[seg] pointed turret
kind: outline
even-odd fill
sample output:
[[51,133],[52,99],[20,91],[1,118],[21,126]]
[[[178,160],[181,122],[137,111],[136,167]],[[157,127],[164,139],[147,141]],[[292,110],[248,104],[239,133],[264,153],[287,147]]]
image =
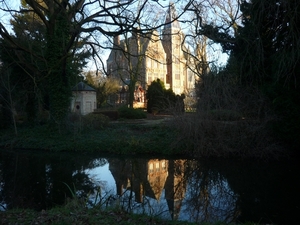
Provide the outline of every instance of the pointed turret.
[[181,29],[180,26],[180,25],[177,19],[178,16],[176,10],[174,3],[171,1],[170,0],[169,6],[166,17],[165,23],[164,30],[169,29],[176,30]]
[[171,3],[170,1],[166,16],[165,25],[162,32],[162,41],[164,49],[166,53],[167,74],[166,75],[166,88],[170,88],[177,94],[182,94],[186,85],[184,83],[186,80],[186,75],[185,64],[184,53],[182,49],[184,38],[184,36],[179,23],[175,5],[172,1]]

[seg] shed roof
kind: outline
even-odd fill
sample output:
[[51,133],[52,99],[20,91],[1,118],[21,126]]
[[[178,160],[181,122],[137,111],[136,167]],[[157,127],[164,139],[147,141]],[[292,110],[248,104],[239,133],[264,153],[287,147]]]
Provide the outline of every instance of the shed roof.
[[88,85],[83,82],[79,82],[77,85],[72,88],[72,91],[96,91],[95,89]]

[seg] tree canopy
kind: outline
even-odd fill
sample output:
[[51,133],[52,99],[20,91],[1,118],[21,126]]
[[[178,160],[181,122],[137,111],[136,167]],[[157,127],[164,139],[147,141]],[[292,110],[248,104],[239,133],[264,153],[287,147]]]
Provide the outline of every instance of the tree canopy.
[[[11,17],[12,33],[8,30],[4,23],[0,22],[0,27],[2,60],[5,62],[5,57],[9,56],[6,62],[10,67],[13,63],[19,68],[18,77],[28,76],[29,87],[25,91],[32,90],[31,101],[27,101],[28,105],[32,104],[32,108],[38,108],[40,104],[45,105],[50,111],[50,116],[56,123],[61,124],[67,114],[70,102],[71,92],[71,88],[76,80],[78,73],[84,66],[88,57],[100,60],[100,65],[105,67],[101,57],[102,50],[113,47],[108,44],[113,36],[129,32],[136,31],[136,27],[140,28],[138,32],[142,33],[146,33],[154,29],[158,29],[164,25],[156,19],[157,14],[163,10],[165,6],[158,2],[149,0],[143,1],[138,0],[122,1],[116,0],[104,1],[72,0],[57,0],[59,1],[47,0],[40,1],[34,0],[22,0],[20,9],[13,9],[8,7],[7,1],[2,1],[1,11],[10,13]],[[156,22],[150,25],[146,22],[151,17]],[[35,99],[44,99],[39,103]]]
[[[35,118],[39,108],[49,109],[51,118],[60,125],[67,115],[71,94],[71,88],[76,80],[79,73],[90,58],[98,61],[97,70],[102,66],[105,72],[105,64],[101,56],[104,50],[114,48],[112,38],[118,35],[136,32],[142,35],[148,34],[165,26],[164,20],[161,16],[168,6],[164,1],[144,0],[130,0],[126,1],[116,0],[103,1],[93,0],[22,0],[20,9],[9,7],[9,0],[1,0],[0,11],[9,15],[10,19],[9,27],[4,21],[0,21],[0,42],[2,87],[10,80],[10,87],[17,86],[18,93],[13,93],[17,100],[20,95],[28,114]],[[222,68],[217,68],[214,73],[209,74],[195,71],[200,77],[212,75],[218,77],[218,71],[222,73],[221,79],[230,79],[230,84],[243,92],[256,88],[268,99],[277,121],[273,127],[281,136],[285,136],[287,140],[298,139],[300,123],[298,116],[300,97],[299,83],[300,57],[300,32],[298,27],[300,10],[300,2],[295,0],[187,0],[183,1],[175,0],[174,4],[179,10],[178,16],[174,19],[184,24],[185,40],[189,47],[186,51],[194,61],[196,65],[200,65],[205,57],[201,57],[196,50],[200,43],[210,47],[205,65],[217,64],[213,56],[216,44],[222,47],[223,52],[229,55],[228,64]],[[7,88],[12,91],[17,89]]]

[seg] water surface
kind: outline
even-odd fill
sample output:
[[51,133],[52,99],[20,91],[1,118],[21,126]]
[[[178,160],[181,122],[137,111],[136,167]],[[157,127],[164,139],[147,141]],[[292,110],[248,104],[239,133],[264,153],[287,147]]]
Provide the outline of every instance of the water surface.
[[75,195],[87,201],[88,207],[100,206],[104,208],[110,206],[119,207],[130,212],[143,213],[168,219],[201,222],[205,221],[210,222],[220,221],[229,222],[241,222],[250,221],[258,223],[293,224],[298,223],[299,203],[299,167],[296,161],[291,160],[287,162],[259,162],[252,160],[204,160],[199,160],[179,158],[139,157],[122,157],[103,155],[73,154],[62,153],[58,154],[33,151],[9,151],[1,150],[0,155],[0,211],[15,208],[29,208],[40,210],[63,204]]

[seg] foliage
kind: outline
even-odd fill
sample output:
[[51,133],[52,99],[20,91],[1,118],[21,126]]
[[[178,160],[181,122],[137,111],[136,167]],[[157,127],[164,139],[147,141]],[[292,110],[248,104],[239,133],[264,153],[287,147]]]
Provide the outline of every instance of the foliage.
[[120,118],[129,119],[142,119],[147,118],[146,111],[145,113],[142,109],[128,108],[127,106],[123,106],[118,109],[119,115]]
[[118,81],[112,78],[111,78],[104,77],[104,75],[97,75],[100,77],[93,77],[91,74],[91,72],[88,72],[86,76],[86,82],[96,90],[97,102],[97,108],[100,108],[104,106],[107,102],[108,96],[112,95],[118,92],[120,88],[119,85]]
[[234,111],[228,110],[211,110],[209,113],[211,118],[214,120],[229,121],[234,121],[239,120],[243,117],[240,114]]
[[175,117],[174,123],[170,124],[170,127],[178,131],[176,138],[173,144],[181,149],[183,154],[188,154],[196,158],[201,157],[242,158],[253,158],[269,160],[287,156],[289,152],[283,152],[284,149],[279,141],[274,138],[268,127],[268,121],[264,121],[260,122],[252,120],[245,120],[229,121],[226,117],[226,121],[222,120],[214,120],[214,115],[201,112],[191,113],[187,116],[183,116]]
[[[4,40],[0,42],[0,55],[2,63],[0,70],[1,76],[0,83],[1,93],[0,97],[4,108],[10,111],[11,115],[9,120],[7,122],[11,123],[13,116],[21,112],[25,112],[29,121],[33,123],[37,113],[37,105],[34,101],[40,100],[40,96],[31,77],[24,72],[22,68],[26,68],[27,61],[29,58],[26,53],[15,52],[11,47],[7,41]],[[22,55],[26,60],[25,66],[18,62],[12,61],[17,58],[17,54]],[[19,42],[25,42],[24,38],[20,37]],[[32,72],[28,67],[26,72]],[[38,78],[35,84],[39,83]],[[37,78],[33,74],[34,79]]]
[[163,107],[163,98],[165,87],[163,82],[158,79],[157,80],[150,83],[152,84],[148,86],[147,93],[147,112],[152,113],[152,110],[154,107],[160,109]]
[[[298,25],[299,21],[300,3],[296,1],[269,0],[255,0],[251,1],[237,1],[240,12],[233,13],[227,10],[227,19],[221,18],[222,23],[213,22],[208,23],[201,10],[201,6],[204,7],[200,1],[192,7],[196,20],[195,35],[204,35],[215,43],[219,43],[225,52],[229,54],[229,59],[225,68],[219,68],[208,76],[203,76],[199,74],[201,79],[205,79],[204,83],[200,82],[198,88],[199,104],[200,110],[228,110],[237,112],[247,118],[267,121],[269,132],[274,134],[277,139],[283,141],[295,150],[299,144],[299,139],[296,134],[300,134],[300,119],[296,112],[300,110],[300,88],[299,84],[300,54],[298,50],[300,46]],[[215,6],[210,8],[217,11]],[[237,14],[241,14],[240,20]],[[226,6],[221,9],[226,10]],[[214,101],[208,101],[209,98]]]
[[152,113],[157,112],[155,111],[174,113],[179,113],[183,112],[184,108],[184,104],[183,102],[184,96],[180,96],[175,94],[171,89],[166,89],[163,83],[160,79],[156,79],[158,80],[152,82],[148,87],[147,92],[147,112]]
[[211,71],[207,74],[202,75],[197,84],[197,88],[199,100],[196,113],[188,115],[190,117],[178,117],[176,125],[179,131],[176,143],[183,144],[182,148],[189,152],[193,150],[193,155],[208,157],[212,157],[216,156],[223,157],[243,157],[266,158],[276,158],[282,156],[284,148],[278,138],[274,137],[272,130],[270,130],[270,125],[276,118],[273,111],[270,107],[272,103],[264,93],[256,86],[250,86],[242,84],[237,77],[237,73],[232,63],[232,68],[228,67],[220,71]]
[[299,74],[300,65],[299,61],[300,57],[299,49],[300,45],[299,39],[300,33],[297,25],[299,21],[300,3],[296,1],[282,1],[278,0],[266,1],[260,1],[256,0],[248,3],[246,1],[240,6],[244,16],[243,25],[245,26],[240,28],[235,47],[232,56],[238,59],[239,76],[242,83],[246,86],[250,84],[258,86],[269,99],[272,104],[270,106],[277,118],[272,124],[276,127],[280,127],[280,129],[274,129],[277,136],[296,149],[299,143],[299,139],[293,135],[300,133],[300,121],[299,117],[295,111],[300,109],[299,101],[300,97]]
[[172,138],[174,135],[174,131],[158,125],[160,123],[155,123],[154,125],[140,122],[141,123],[110,123],[102,129],[85,129],[81,128],[80,117],[72,120],[68,130],[67,129],[60,133],[56,132],[55,127],[47,124],[46,125],[31,127],[23,127],[19,128],[19,134],[17,138],[12,135],[12,131],[8,130],[4,131],[0,130],[0,146],[9,148],[36,149],[43,149],[55,152],[67,151],[74,152],[97,152],[119,154],[146,154],[150,153],[169,154],[176,154],[177,149],[171,148]]
[[[59,207],[54,208],[50,210],[38,212],[30,210],[13,210],[6,212],[0,212],[1,222],[2,225],[7,225],[12,224],[21,223],[25,225],[34,224],[72,224],[77,225],[86,224],[95,225],[99,224],[122,225],[136,225],[145,224],[168,225],[195,225],[195,223],[191,223],[184,221],[168,221],[157,217],[149,216],[142,214],[136,214],[128,213],[123,210],[117,208],[102,210],[98,208],[94,208],[88,209],[80,204],[76,203],[74,199],[73,202],[71,202],[65,206]],[[216,223],[216,225],[222,225],[222,223]],[[206,225],[213,225],[215,224],[210,224],[206,223]]]
[[[64,122],[67,115],[71,94],[70,88],[78,83],[77,76],[86,64],[87,60],[92,56],[98,70],[100,64],[106,74],[102,56],[103,49],[113,48],[111,39],[117,35],[128,34],[134,32],[141,34],[158,29],[164,25],[157,20],[157,12],[164,11],[164,6],[155,1],[113,1],[105,2],[82,0],[47,1],[27,0],[22,0],[20,9],[13,8],[15,4],[8,4],[12,1],[2,0],[0,10],[6,15],[2,18],[11,18],[10,23],[13,33],[8,28],[4,20],[0,22],[0,36],[5,50],[4,57],[9,66],[17,69],[18,73],[14,72],[20,80],[24,79],[27,82],[20,82],[24,85],[20,91],[26,100],[22,102],[28,110],[28,118],[34,121],[40,108],[49,110],[51,119],[60,126]],[[131,73],[130,100],[133,101],[135,84],[140,70],[136,69]],[[99,92],[100,106],[105,100],[103,88]],[[154,20],[153,25],[149,26],[150,20]],[[140,59],[145,57],[139,52]],[[122,53],[126,54],[127,50],[123,49]],[[92,8],[96,10],[87,10]]]
[[3,106],[2,102],[0,100],[0,121],[1,121],[0,125],[0,129],[5,129],[9,127],[10,116],[11,116],[8,110],[4,107]]
[[[65,118],[67,114],[71,95],[71,87],[75,84],[78,72],[85,64],[88,56],[86,52],[80,50],[82,46],[79,42],[76,45],[77,52],[71,53],[74,49],[75,45],[69,45],[70,37],[70,29],[71,23],[64,12],[60,10],[52,11],[50,7],[56,7],[45,2],[38,3],[44,6],[43,10],[35,8],[37,2],[30,2],[22,1],[22,10],[15,14],[11,22],[14,33],[8,36],[3,28],[1,35],[3,39],[1,51],[1,56],[6,66],[12,70],[12,77],[11,84],[19,86],[14,92],[22,96],[24,100],[16,106],[20,109],[26,112],[28,121],[32,123],[37,122],[38,111],[43,109],[50,110],[51,119],[60,124]],[[44,19],[50,11],[55,14],[56,20],[46,22]]]
[[98,110],[96,110],[98,111],[93,113],[100,113],[106,116],[111,120],[117,120],[119,117],[119,112],[116,110],[107,109],[101,110],[102,109]]
[[103,128],[107,127],[109,119],[108,118],[108,117],[102,114],[95,113],[91,113],[82,117],[82,122],[84,127],[88,129],[103,129]]

